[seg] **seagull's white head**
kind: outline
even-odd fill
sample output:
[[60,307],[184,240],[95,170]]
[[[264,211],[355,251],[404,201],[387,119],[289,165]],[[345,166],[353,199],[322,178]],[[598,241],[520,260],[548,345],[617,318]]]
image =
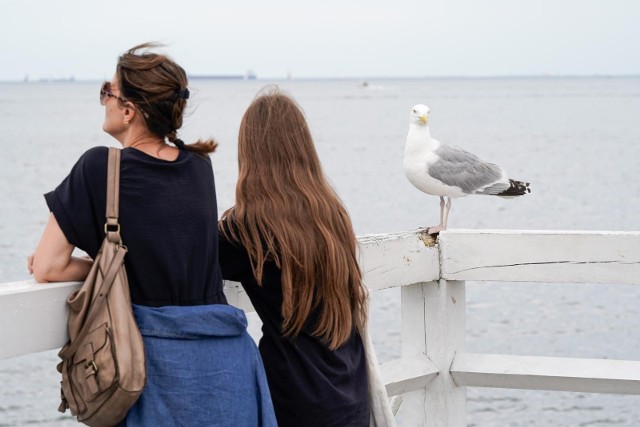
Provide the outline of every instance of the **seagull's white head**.
[[410,123],[415,124],[421,126],[428,126],[428,123],[430,111],[429,107],[423,104],[419,104],[412,107],[410,114]]

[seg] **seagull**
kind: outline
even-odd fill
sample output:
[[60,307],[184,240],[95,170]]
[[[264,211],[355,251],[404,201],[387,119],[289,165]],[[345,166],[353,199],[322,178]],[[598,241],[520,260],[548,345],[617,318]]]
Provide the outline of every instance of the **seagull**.
[[475,155],[456,147],[446,145],[431,137],[428,123],[430,110],[425,104],[418,104],[411,108],[409,130],[406,142],[403,165],[405,174],[409,181],[422,192],[440,197],[440,224],[427,229],[428,234],[436,234],[446,229],[452,198],[462,197],[473,194],[500,196],[506,198],[523,195],[530,193],[529,183],[510,179],[500,166],[483,161]]

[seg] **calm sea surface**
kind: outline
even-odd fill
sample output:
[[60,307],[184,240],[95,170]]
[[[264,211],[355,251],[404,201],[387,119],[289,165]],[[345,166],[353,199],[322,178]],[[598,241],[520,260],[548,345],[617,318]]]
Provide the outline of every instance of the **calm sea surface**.
[[[438,223],[438,198],[417,192],[403,176],[402,159],[410,106],[426,102],[432,110],[430,125],[434,138],[462,147],[504,167],[513,178],[531,181],[532,195],[513,200],[475,196],[453,201],[449,228],[607,230],[640,231],[640,78],[534,78],[530,79],[466,79],[370,80],[365,88],[359,81],[284,81],[275,83],[293,95],[305,109],[326,174],[348,207],[358,235],[409,230]],[[114,140],[101,131],[104,110],[98,103],[99,82],[46,84],[0,83],[0,283],[27,279],[26,256],[35,248],[48,214],[42,194],[56,187],[85,149],[98,145],[114,145]],[[640,360],[640,287],[589,284],[467,283],[467,349],[474,352]],[[640,426],[640,396],[628,396],[479,389],[468,389],[468,425],[474,426]],[[240,117],[258,90],[269,81],[194,81],[190,109],[181,137],[187,142],[212,135],[221,143],[213,157],[220,212],[233,204],[237,172],[235,143]],[[78,424],[56,411],[59,396],[56,351],[0,361],[0,426],[32,425],[69,426]],[[400,355],[399,290],[375,293],[372,320],[374,340],[382,362]]]

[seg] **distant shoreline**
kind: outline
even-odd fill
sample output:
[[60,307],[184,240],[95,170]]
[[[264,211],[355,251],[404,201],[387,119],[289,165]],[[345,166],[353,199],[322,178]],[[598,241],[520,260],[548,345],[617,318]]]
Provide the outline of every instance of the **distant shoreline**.
[[[263,77],[258,78],[254,75],[191,75],[187,77],[191,81],[225,81],[229,80],[236,81],[318,81],[362,81],[417,80],[527,80],[538,79],[542,80],[581,79],[609,79],[640,78],[640,74],[601,75],[600,73],[595,75],[507,75],[485,76],[387,76],[347,77],[301,77],[289,78],[281,76]],[[0,83],[33,84],[49,84],[82,83],[99,82],[104,79],[79,79],[73,78],[49,79],[40,79],[26,80],[22,79],[10,80],[0,80]]]
[[188,75],[188,80],[256,80],[257,76],[250,72],[249,73],[240,75],[241,74],[235,75]]

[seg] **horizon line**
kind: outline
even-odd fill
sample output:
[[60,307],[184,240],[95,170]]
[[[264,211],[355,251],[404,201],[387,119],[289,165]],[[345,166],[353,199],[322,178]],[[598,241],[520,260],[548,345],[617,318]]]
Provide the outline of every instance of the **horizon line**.
[[[250,79],[241,74],[236,75],[230,74],[212,74],[208,75],[200,74],[191,74],[187,75],[188,80],[253,81],[267,81],[271,80],[286,81],[317,80],[358,80],[362,81],[369,80],[394,80],[465,79],[495,79],[560,78],[635,78],[640,77],[640,73],[632,74],[599,73],[591,74],[506,74],[484,75],[435,75],[413,76],[302,76],[298,77],[286,76],[270,76],[260,77],[253,75]],[[73,76],[68,77],[27,79],[0,79],[0,83],[73,83],[94,82],[103,81],[103,78],[87,78],[77,79]]]

